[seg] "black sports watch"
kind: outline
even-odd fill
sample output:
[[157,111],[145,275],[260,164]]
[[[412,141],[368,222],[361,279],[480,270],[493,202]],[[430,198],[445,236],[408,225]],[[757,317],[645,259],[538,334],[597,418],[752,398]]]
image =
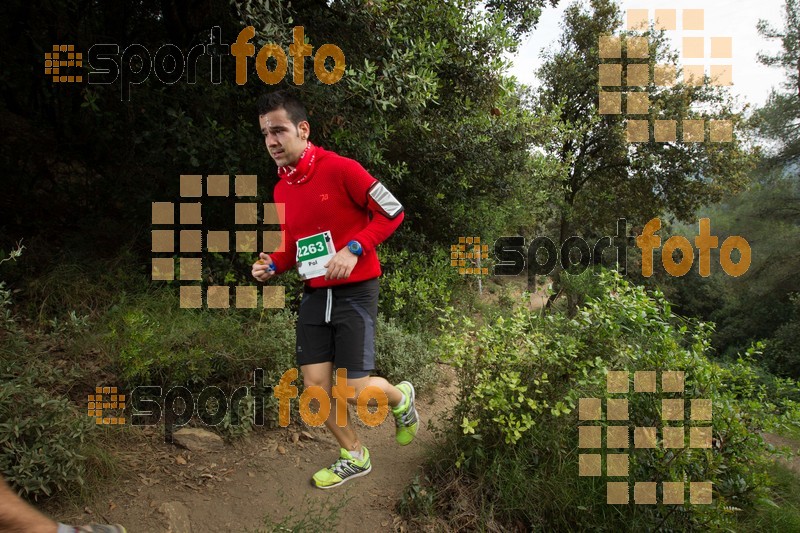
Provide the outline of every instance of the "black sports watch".
[[363,250],[362,245],[358,242],[359,241],[353,240],[348,243],[347,247],[350,252],[357,256],[361,256],[363,252]]

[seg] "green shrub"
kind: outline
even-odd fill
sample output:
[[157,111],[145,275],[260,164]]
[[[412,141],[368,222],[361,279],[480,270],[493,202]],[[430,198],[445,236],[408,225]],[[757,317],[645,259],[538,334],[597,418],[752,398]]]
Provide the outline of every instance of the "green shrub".
[[[254,399],[252,395],[246,394],[238,404],[237,415],[238,419],[233,417],[233,410],[229,407],[222,421],[216,426],[216,430],[226,438],[231,440],[244,437],[250,434],[253,428],[254,412]],[[275,408],[271,411],[275,413],[277,409],[277,403],[271,398],[265,398],[265,422],[268,420],[272,425],[278,416],[269,417],[270,409],[270,405]]]
[[229,384],[235,387],[244,384],[255,368],[263,368],[268,382],[275,383],[283,372],[294,365],[295,317],[290,311],[269,309],[262,312],[243,310],[197,310],[180,308],[176,293],[166,290],[159,293],[131,298],[127,303],[112,310],[107,317],[108,332],[104,344],[105,355],[116,364],[119,376],[131,387],[138,385],[158,385],[169,386],[182,385],[199,386]]
[[380,255],[383,271],[380,289],[379,310],[388,317],[395,318],[407,326],[417,330],[427,330],[436,326],[439,310],[450,303],[455,289],[462,281],[456,269],[451,266],[449,254],[443,250],[437,249],[432,253],[427,255],[417,254],[413,255],[405,250],[396,251],[389,248],[380,248]]
[[[486,501],[487,512],[507,524],[524,523],[535,529],[546,526],[555,529],[662,529],[725,528],[734,524],[728,507],[749,508],[766,496],[765,445],[759,432],[797,421],[797,406],[790,400],[769,397],[752,363],[754,352],[725,367],[706,358],[712,328],[703,324],[674,326],[670,306],[659,292],[651,296],[612,273],[604,272],[597,281],[603,289],[599,297],[590,296],[572,319],[562,314],[539,315],[520,305],[513,315],[477,329],[465,318],[439,341],[458,369],[461,389],[453,423],[442,448],[451,462],[434,462],[434,470],[444,479],[453,479],[452,467],[471,480],[474,492]],[[580,398],[605,398],[607,370],[685,371],[685,398],[712,399],[714,446],[710,449],[633,449],[630,454],[629,479],[640,481],[712,481],[713,504],[677,506],[654,505],[606,506],[606,478],[578,477],[578,425],[577,408]],[[632,385],[627,394],[614,396],[628,399],[630,427],[661,427],[661,399],[676,397],[671,393],[634,393]],[[446,507],[453,496],[445,492],[439,499]],[[688,400],[684,425],[704,425],[689,421]]]
[[764,359],[766,365],[775,373],[796,379],[800,379],[800,351],[798,347],[800,343],[800,293],[791,297],[792,307],[790,318],[777,329],[774,335],[767,343]]
[[0,473],[27,498],[36,499],[59,492],[71,492],[85,483],[87,472],[85,463],[93,424],[90,418],[78,412],[74,405],[65,398],[55,397],[52,392],[35,384],[38,372],[31,367],[25,368],[0,361],[0,379],[4,384],[0,391],[0,449]]
[[517,303],[517,299],[513,295],[513,288],[509,285],[503,285],[501,289],[500,293],[498,297],[498,305],[501,310],[507,310],[512,309]]
[[[61,374],[48,364],[38,345],[39,340],[47,340],[48,336],[34,331],[32,336],[37,342],[28,342],[29,335],[22,329],[12,311],[12,292],[4,282],[0,282],[0,396],[0,474],[26,498],[35,500],[52,495],[56,492],[73,494],[85,485],[89,472],[86,461],[97,451],[90,433],[94,426],[84,413],[79,412],[69,400],[59,395],[56,381]],[[72,320],[66,323],[52,323],[53,328],[66,335],[79,331],[86,323],[72,314]],[[21,247],[9,255],[13,260],[20,255]]]
[[131,250],[123,249],[113,257],[101,259],[71,256],[68,252],[54,258],[49,256],[49,251],[39,250],[33,251],[29,261],[38,261],[40,256],[48,262],[59,266],[39,273],[27,282],[24,288],[26,297],[23,311],[25,315],[35,319],[38,326],[44,328],[52,320],[70,320],[66,315],[71,312],[79,317],[89,316],[95,318],[103,315],[109,308],[123,300],[126,294],[142,294],[153,290],[154,286],[148,272],[130,267],[141,262]]
[[6,286],[5,282],[0,282],[0,327],[8,332],[16,331],[15,330],[16,323],[11,308],[12,301],[11,300],[11,291]]
[[[139,385],[161,386],[166,390],[177,385],[186,386],[196,399],[201,390],[210,386],[219,387],[228,398],[241,386],[253,386],[253,371],[260,367],[264,373],[264,384],[274,386],[286,370],[295,366],[295,315],[289,310],[268,309],[261,311],[238,309],[218,310],[180,309],[177,294],[168,288],[156,293],[129,297],[113,308],[104,319],[107,331],[100,344],[103,358],[110,361],[122,386],[128,391]],[[248,396],[238,403],[238,420],[234,420],[229,408],[224,419],[213,428],[228,439],[239,438],[251,433],[253,419],[252,398]],[[265,423],[268,427],[276,425],[278,415],[277,400],[269,395],[265,400]],[[189,424],[201,424],[197,419]]]
[[394,384],[404,380],[411,381],[417,391],[422,391],[433,387],[439,376],[437,369],[435,352],[430,345],[421,334],[408,331],[392,319],[387,320],[381,315],[378,320],[378,325],[376,333],[376,362],[378,373]]
[[774,495],[771,499],[754,509],[746,512],[736,514],[738,521],[737,530],[780,533],[792,531],[800,531],[800,476],[786,466],[777,462],[770,465],[768,472],[772,481],[772,491]]
[[579,274],[572,274],[565,271],[561,271],[559,279],[565,291],[572,294],[581,305],[589,299],[598,299],[602,297],[604,293],[604,288],[600,274],[603,270],[598,267],[589,267]]
[[430,514],[434,511],[435,493],[426,487],[426,481],[429,485],[430,481],[426,479],[421,484],[419,474],[416,474],[412,482],[405,488],[397,505],[398,510],[401,515],[409,517],[422,514]]

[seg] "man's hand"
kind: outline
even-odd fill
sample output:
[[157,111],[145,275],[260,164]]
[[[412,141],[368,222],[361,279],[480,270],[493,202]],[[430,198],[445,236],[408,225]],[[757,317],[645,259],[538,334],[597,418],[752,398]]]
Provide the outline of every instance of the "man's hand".
[[269,268],[274,267],[273,263],[269,255],[263,252],[259,254],[259,259],[252,266],[252,271],[251,273],[256,280],[263,282],[275,275],[275,271]]
[[330,261],[323,266],[327,269],[324,279],[328,280],[333,279],[345,279],[349,277],[358,260],[358,256],[349,251],[349,249],[345,247],[338,251]]

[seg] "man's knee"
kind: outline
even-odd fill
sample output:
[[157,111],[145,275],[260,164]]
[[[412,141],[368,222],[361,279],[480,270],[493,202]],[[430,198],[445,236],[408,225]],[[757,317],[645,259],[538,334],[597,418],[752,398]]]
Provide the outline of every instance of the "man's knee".
[[323,388],[326,392],[330,393],[332,382],[332,365],[328,364],[320,364],[316,365],[310,365],[301,367],[304,387],[306,388],[314,386]]
[[313,386],[322,388],[327,392],[329,392],[331,387],[331,378],[326,379],[324,376],[303,376],[303,382],[305,389]]
[[372,400],[379,402],[388,400],[385,392],[369,377],[367,377],[351,383],[354,388],[354,395],[350,398],[348,398],[348,402],[353,405],[356,405],[359,397],[363,394],[365,395],[363,401],[367,401],[374,403]]

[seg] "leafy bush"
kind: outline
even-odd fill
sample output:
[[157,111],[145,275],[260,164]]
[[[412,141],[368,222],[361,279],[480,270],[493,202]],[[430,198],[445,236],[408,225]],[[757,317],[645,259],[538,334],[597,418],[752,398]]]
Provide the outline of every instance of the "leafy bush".
[[777,374],[786,376],[796,379],[800,379],[800,351],[798,347],[800,343],[800,293],[792,297],[792,310],[790,314],[790,318],[777,329],[773,337],[769,340],[765,349],[764,361],[770,369]]
[[[420,483],[420,477],[418,473],[409,485],[405,488],[397,505],[398,510],[401,515],[410,516],[422,514],[429,514],[433,511],[435,499],[435,493],[429,490],[425,487],[425,483]],[[425,481],[429,482],[426,477]]]
[[408,331],[400,325],[393,319],[386,320],[383,316],[379,316],[376,334],[376,362],[379,374],[393,383],[397,383],[403,380],[411,380],[418,392],[430,388],[434,385],[438,377],[434,351],[429,344],[421,334]]
[[[606,271],[597,279],[603,290],[600,297],[591,297],[572,319],[562,314],[540,316],[521,305],[511,317],[476,329],[468,319],[448,321],[465,327],[439,339],[460,373],[461,391],[453,425],[442,448],[450,460],[434,462],[434,471],[450,483],[454,476],[452,463],[470,482],[478,498],[487,500],[484,511],[508,524],[521,521],[535,528],[576,529],[653,528],[678,529],[730,527],[734,520],[727,507],[747,508],[766,495],[767,478],[762,454],[767,448],[759,432],[786,423],[797,423],[797,406],[790,399],[770,398],[752,363],[754,352],[725,367],[706,358],[711,328],[704,324],[675,326],[669,303],[657,292],[652,295]],[[710,449],[663,449],[633,449],[630,454],[629,479],[645,481],[709,481],[713,483],[713,504],[677,506],[651,505],[607,506],[605,478],[578,477],[578,427],[577,407],[581,398],[605,398],[607,370],[685,371],[685,398],[712,399],[714,446]],[[627,394],[614,396],[628,400],[631,427],[661,427],[661,399],[677,397],[669,393],[635,393],[632,386]],[[454,497],[445,491],[438,499],[446,506]],[[782,381],[780,388],[797,387],[792,382]],[[704,425],[689,421],[687,408],[684,425]]]
[[[14,343],[20,337],[17,321],[12,311],[12,291],[7,285],[5,281],[0,281],[0,330],[3,334],[4,345],[8,342]],[[21,254],[23,247],[19,244],[17,249],[10,252],[8,257],[0,259],[0,265],[9,261],[15,261]],[[0,255],[5,255],[4,251],[0,250]]]
[[75,487],[82,487],[88,478],[87,459],[93,452],[91,432],[93,425],[85,413],[80,413],[67,398],[59,397],[52,382],[55,375],[28,341],[11,310],[11,291],[0,281],[0,329],[4,334],[0,340],[0,410],[0,474],[27,499],[38,499],[59,492],[74,493]]
[[76,487],[84,484],[87,474],[85,463],[89,440],[89,434],[93,426],[90,418],[77,412],[75,408],[67,399],[55,397],[50,391],[34,384],[35,371],[30,370],[21,374],[19,369],[8,365],[0,370],[0,379],[5,383],[0,390],[0,440],[0,471],[7,480],[29,498],[35,499],[51,495],[55,492],[72,492]]
[[[162,290],[155,293],[133,296],[113,308],[104,319],[107,331],[100,343],[103,358],[112,362],[116,375],[128,391],[139,385],[161,386],[164,390],[178,385],[186,386],[196,399],[201,390],[209,386],[219,387],[228,398],[241,386],[253,386],[253,371],[258,368],[263,369],[264,385],[275,385],[285,371],[295,366],[295,316],[289,309],[256,311],[240,309],[220,310],[181,309],[175,291]],[[253,412],[252,397],[248,396],[238,403],[238,420],[233,418],[230,405],[224,419],[213,428],[227,438],[239,438],[249,434],[252,428]],[[277,399],[268,395],[265,399],[265,425],[274,425],[278,419]],[[197,419],[189,424],[200,424]],[[215,406],[209,406],[212,413]]]
[[[250,434],[254,426],[253,422],[254,418],[254,397],[250,394],[246,394],[238,403],[236,417],[233,416],[233,409],[229,406],[222,421],[215,428],[218,432],[226,438],[231,440],[244,437]],[[277,403],[271,398],[265,398],[265,419],[273,423],[277,416],[271,418],[268,416],[270,405],[274,406],[273,413],[277,411]]]
[[792,470],[786,466],[776,462],[769,467],[769,473],[772,481],[775,497],[758,508],[744,513],[739,514],[738,530],[781,533],[791,531],[800,531],[800,477]]
[[513,309],[517,302],[512,293],[512,288],[508,285],[503,285],[501,288],[500,293],[498,297],[498,305],[502,311],[503,310]]
[[15,318],[11,308],[12,304],[11,291],[6,286],[5,282],[0,282],[0,331],[3,335],[3,346],[12,349],[11,346],[19,346],[22,342],[20,332]]
[[580,305],[591,299],[600,299],[604,293],[604,288],[599,273],[603,272],[601,268],[591,267],[578,274],[572,274],[566,271],[561,271],[559,279],[563,288],[575,298]]
[[[94,467],[99,466],[108,467],[112,464],[95,442],[94,425],[84,412],[80,412],[60,391],[67,382],[74,383],[75,372],[71,372],[67,378],[61,370],[49,364],[43,347],[52,336],[38,332],[25,332],[12,312],[11,291],[0,281],[0,401],[0,474],[26,498],[36,500],[58,493],[74,494],[98,473]],[[86,324],[75,317],[75,321],[57,327],[61,334],[75,334]]]
[[450,303],[455,288],[461,281],[457,271],[450,264],[449,254],[440,248],[425,256],[421,254],[411,254],[405,250],[396,251],[389,248],[381,248],[380,255],[384,273],[381,282],[381,290],[379,304],[380,311],[388,317],[395,318],[415,330],[426,330],[437,324],[436,319],[439,315],[439,310]]
[[[85,482],[86,472],[84,451],[88,449],[87,434],[92,426],[88,417],[79,415],[69,401],[59,397],[41,381],[47,379],[39,367],[38,354],[33,353],[12,311],[12,292],[4,282],[0,282],[0,379],[0,390],[0,474],[25,497],[35,500],[58,491],[71,491]],[[21,247],[11,252],[9,259],[16,259],[22,251]]]
[[104,349],[107,356],[118,366],[118,375],[130,385],[194,385],[198,386],[226,384],[241,385],[255,368],[263,368],[268,383],[275,383],[283,372],[294,365],[295,316],[289,311],[269,309],[261,313],[245,310],[193,310],[180,308],[176,294],[167,290],[156,294],[140,296],[112,310],[107,319],[109,332],[106,337]]
[[30,277],[24,285],[25,295],[22,312],[27,316],[34,318],[40,327],[53,326],[52,320],[70,322],[70,312],[79,320],[89,317],[95,318],[101,316],[128,294],[143,294],[154,288],[148,273],[130,267],[141,262],[131,250],[123,248],[111,258],[100,259],[74,256],[67,252],[53,258],[51,250],[41,247],[33,247],[24,267],[31,270],[38,260],[42,264],[57,264],[59,268],[53,268],[36,273],[36,277]]

